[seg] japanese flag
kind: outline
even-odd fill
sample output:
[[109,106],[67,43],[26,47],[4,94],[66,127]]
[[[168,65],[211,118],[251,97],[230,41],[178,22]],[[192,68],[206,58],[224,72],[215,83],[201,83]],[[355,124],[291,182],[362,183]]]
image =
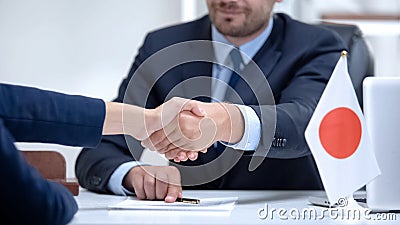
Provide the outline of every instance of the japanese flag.
[[375,156],[371,148],[369,137],[363,115],[360,107],[348,72],[347,61],[347,53],[343,51],[341,56],[324,91],[312,117],[305,131],[305,138],[315,159],[328,199],[331,204],[337,203],[339,199],[344,198],[352,197],[354,192],[356,191],[380,174],[380,171]]

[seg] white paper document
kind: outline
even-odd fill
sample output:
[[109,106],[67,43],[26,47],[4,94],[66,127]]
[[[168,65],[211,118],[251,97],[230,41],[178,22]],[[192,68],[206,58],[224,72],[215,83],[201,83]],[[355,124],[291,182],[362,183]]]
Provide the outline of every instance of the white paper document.
[[172,203],[166,203],[162,201],[138,200],[129,196],[127,199],[121,202],[114,205],[109,206],[110,209],[119,209],[142,210],[157,210],[180,211],[231,211],[234,207],[239,197],[210,198],[206,198],[200,199],[200,204],[195,204],[178,202]]

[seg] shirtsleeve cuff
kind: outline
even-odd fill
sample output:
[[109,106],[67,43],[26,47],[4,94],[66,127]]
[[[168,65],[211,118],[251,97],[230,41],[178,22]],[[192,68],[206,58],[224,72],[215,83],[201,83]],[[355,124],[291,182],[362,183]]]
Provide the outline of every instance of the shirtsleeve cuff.
[[244,120],[245,128],[244,133],[242,138],[238,143],[234,144],[227,143],[225,142],[220,142],[225,145],[232,148],[237,149],[248,151],[255,151],[258,146],[260,140],[261,134],[261,126],[260,121],[256,113],[251,107],[243,105],[239,105],[235,104],[240,110]]

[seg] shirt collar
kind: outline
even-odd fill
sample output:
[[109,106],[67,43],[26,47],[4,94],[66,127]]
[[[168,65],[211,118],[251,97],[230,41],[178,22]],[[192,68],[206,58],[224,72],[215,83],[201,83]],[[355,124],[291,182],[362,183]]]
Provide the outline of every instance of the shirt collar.
[[[261,34],[254,39],[238,47],[240,48],[244,64],[247,65],[267,40],[272,30],[273,26],[273,18],[271,18],[268,25]],[[218,63],[226,63],[226,60],[229,55],[231,48],[223,48],[219,43],[218,45],[214,43],[214,52],[216,59]],[[216,26],[212,25],[212,41],[219,42],[232,46],[234,45],[228,41],[215,27]]]

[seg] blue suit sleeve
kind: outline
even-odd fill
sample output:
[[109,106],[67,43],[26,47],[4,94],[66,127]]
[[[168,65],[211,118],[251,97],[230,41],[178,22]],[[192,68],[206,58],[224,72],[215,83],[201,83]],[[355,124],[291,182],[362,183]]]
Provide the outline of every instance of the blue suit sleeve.
[[2,119],[0,119],[0,171],[2,171],[2,179],[0,189],[0,200],[1,198],[0,210],[3,221],[10,221],[14,224],[25,224],[58,225],[66,224],[72,219],[78,208],[74,198],[69,190],[60,184],[46,180],[41,176],[37,170],[27,164],[24,158],[13,143],[15,141],[5,126]]
[[72,146],[89,147],[94,147],[100,142],[105,114],[105,105],[103,100],[74,95],[68,95],[50,91],[46,91],[35,88],[14,85],[0,84],[0,117],[4,120],[4,125],[18,142],[35,142],[52,143]]

